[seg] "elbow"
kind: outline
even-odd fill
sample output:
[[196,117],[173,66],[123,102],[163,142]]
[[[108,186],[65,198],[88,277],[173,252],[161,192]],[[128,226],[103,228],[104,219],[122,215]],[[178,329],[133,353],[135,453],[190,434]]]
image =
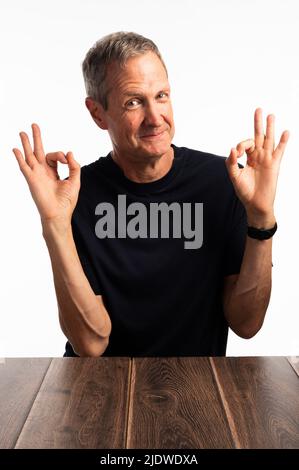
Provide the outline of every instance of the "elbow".
[[259,332],[262,327],[264,320],[266,312],[266,307],[263,306],[259,311],[253,311],[243,307],[243,310],[235,310],[225,311],[225,317],[227,321],[228,325],[235,334],[240,337],[244,339],[251,339]]
[[95,341],[83,343],[77,345],[73,345],[73,348],[76,354],[81,357],[94,357],[94,358],[102,356],[106,349],[107,349],[109,342],[109,336],[102,338],[100,338]]
[[243,339],[250,339],[254,337],[257,333],[259,331],[244,330],[243,332],[243,330],[239,332],[236,332],[237,335]]
[[237,335],[243,339],[250,339],[252,338],[258,333],[262,326],[262,324],[260,325],[243,325],[238,327],[238,328],[230,326],[230,327],[234,332]]

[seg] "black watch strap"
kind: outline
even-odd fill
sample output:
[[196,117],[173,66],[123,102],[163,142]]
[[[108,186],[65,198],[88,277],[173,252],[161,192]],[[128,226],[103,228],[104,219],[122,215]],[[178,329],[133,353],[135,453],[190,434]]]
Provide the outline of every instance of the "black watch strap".
[[247,231],[247,235],[251,238],[257,239],[260,240],[266,240],[270,238],[274,235],[277,230],[277,223],[275,223],[275,224],[272,228],[268,229],[256,229],[258,228],[248,226]]

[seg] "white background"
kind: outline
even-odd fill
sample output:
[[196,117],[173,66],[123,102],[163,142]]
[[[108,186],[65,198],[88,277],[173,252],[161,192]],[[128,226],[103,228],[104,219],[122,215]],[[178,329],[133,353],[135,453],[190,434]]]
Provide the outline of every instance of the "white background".
[[103,35],[119,30],[134,31],[154,40],[162,53],[169,72],[176,123],[175,144],[227,156],[231,147],[240,141],[253,136],[253,112],[260,105],[266,114],[276,114],[276,139],[284,129],[290,129],[291,137],[282,164],[276,200],[276,213],[279,229],[274,239],[272,298],[262,330],[251,340],[243,340],[230,332],[227,355],[294,355],[299,353],[298,330],[299,297],[298,266],[299,215],[298,206],[299,135],[298,129],[299,81],[299,2],[295,0],[146,0],[108,0],[0,0],[0,31],[1,63],[0,86],[1,227],[0,356],[62,356],[65,339],[59,327],[50,261],[42,235],[39,216],[11,149],[20,145],[18,134],[20,130],[30,132],[31,122],[37,122],[41,127],[46,151],[71,150],[82,166],[111,151],[109,139],[92,121],[84,105],[85,92],[81,70],[81,63],[88,49]]

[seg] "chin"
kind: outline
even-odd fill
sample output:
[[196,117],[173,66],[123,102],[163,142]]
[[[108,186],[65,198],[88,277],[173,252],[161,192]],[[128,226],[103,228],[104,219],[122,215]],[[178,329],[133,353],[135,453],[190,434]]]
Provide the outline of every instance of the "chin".
[[171,146],[171,141],[166,141],[168,142],[161,142],[159,143],[149,142],[145,145],[142,146],[142,153],[149,155],[151,155],[154,157],[160,157],[162,156],[170,150]]

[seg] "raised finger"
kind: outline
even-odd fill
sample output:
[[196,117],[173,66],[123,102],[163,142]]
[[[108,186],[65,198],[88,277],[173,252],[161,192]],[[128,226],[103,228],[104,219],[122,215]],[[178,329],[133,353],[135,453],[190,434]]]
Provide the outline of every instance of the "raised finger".
[[21,140],[25,155],[25,160],[30,167],[31,169],[33,166],[36,162],[37,161],[33,153],[32,149],[28,136],[25,132],[20,132],[20,136]]
[[28,177],[31,171],[31,169],[27,163],[26,162],[21,151],[19,149],[15,148],[14,147],[13,152],[19,165],[19,168],[26,178]]
[[267,116],[267,117],[266,138],[264,142],[264,149],[268,150],[273,151],[274,147],[274,134],[275,116],[272,114]]
[[39,127],[37,124],[33,123],[31,127],[32,127],[33,138],[34,148],[34,153],[36,157],[39,162],[43,162],[45,157],[42,141],[41,136],[41,132]]
[[290,135],[289,131],[285,130],[282,134],[280,138],[280,140],[275,150],[274,151],[273,157],[276,158],[281,159],[285,150]]
[[257,149],[263,148],[264,140],[263,124],[262,119],[262,109],[258,107],[255,111],[254,120],[254,127],[255,141],[255,145]]

